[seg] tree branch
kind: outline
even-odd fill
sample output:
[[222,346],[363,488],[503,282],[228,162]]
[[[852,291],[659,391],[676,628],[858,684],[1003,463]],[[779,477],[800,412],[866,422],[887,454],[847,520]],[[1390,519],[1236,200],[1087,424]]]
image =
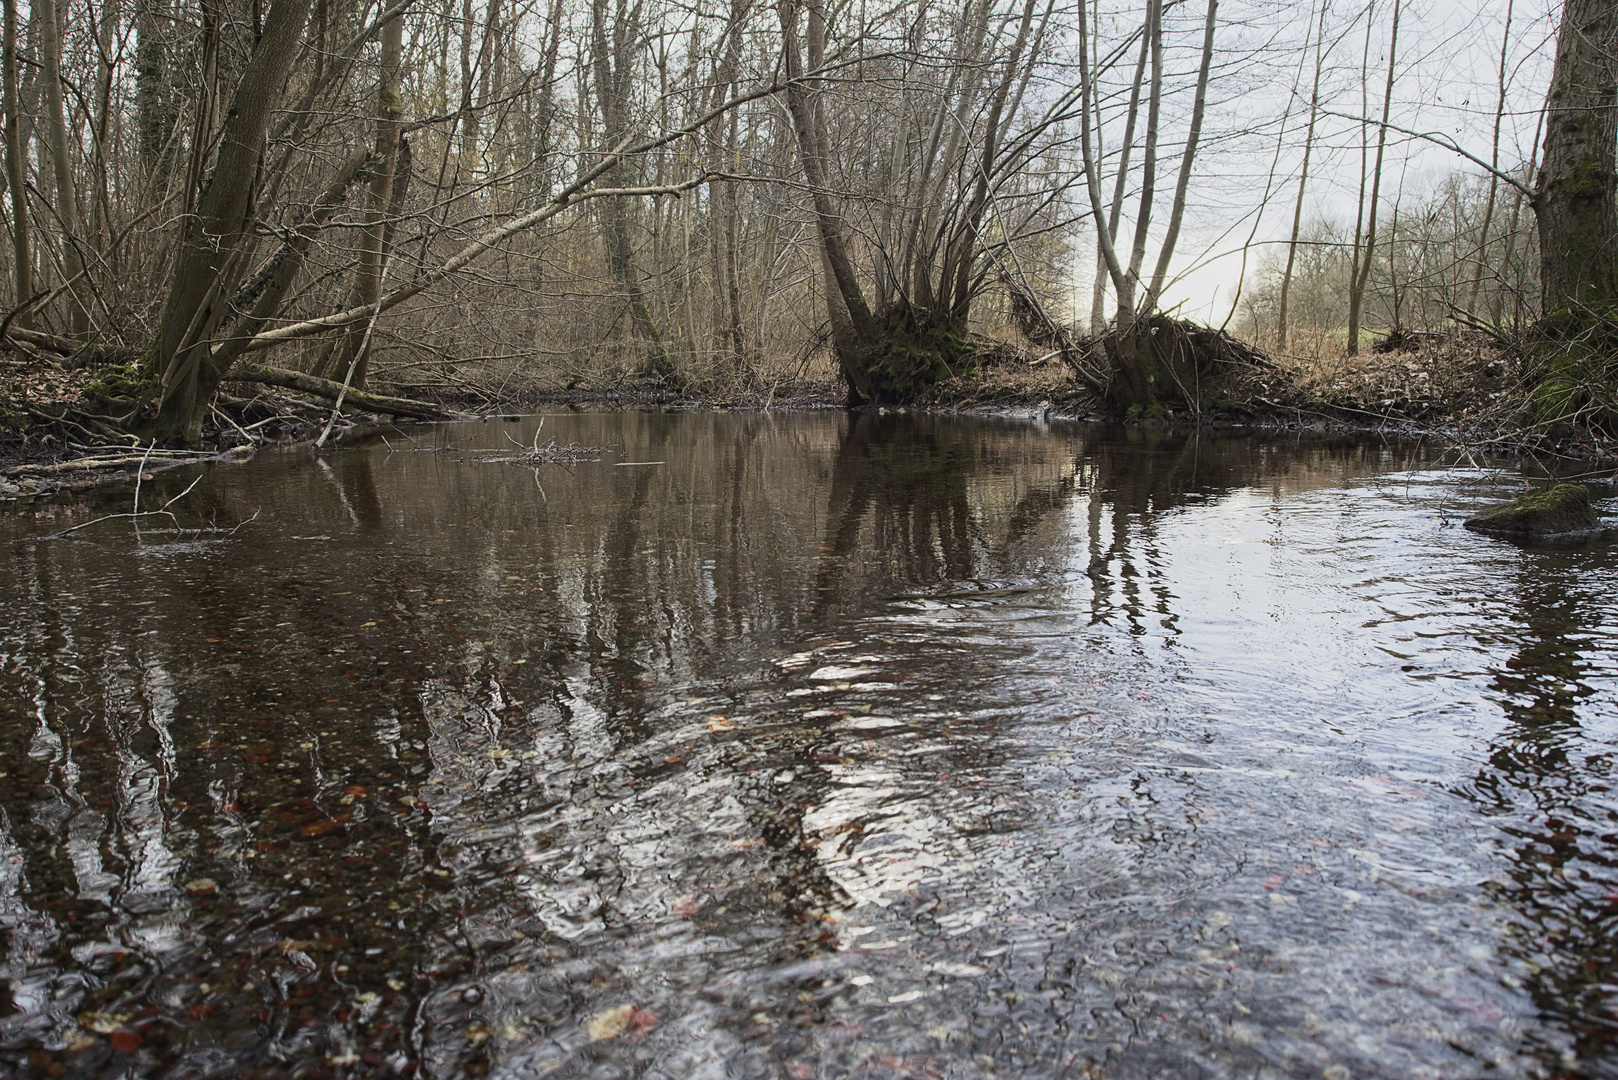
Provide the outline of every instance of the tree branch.
[[1358,123],[1378,125],[1407,136],[1427,141],[1455,153],[1483,169],[1489,174],[1514,188],[1532,203],[1535,197],[1534,189],[1524,184],[1508,173],[1500,170],[1462,148],[1447,136],[1440,133],[1416,131],[1378,120],[1370,120],[1350,114],[1333,111],[1322,108],[1319,114],[1348,120]]
[[[344,384],[304,373],[266,365],[240,364],[229,373],[228,380],[274,386],[310,394],[333,401],[344,395]],[[365,410],[426,420],[450,419],[454,413],[435,404],[361,391],[348,387],[346,391],[347,400]]]
[[[348,326],[370,317],[374,311],[385,311],[447,278],[510,237],[533,227],[577,204],[595,198],[680,194],[693,189],[710,179],[704,175],[679,184],[671,185],[598,189],[587,191],[571,190],[560,195],[544,207],[513,219],[468,244],[437,268],[381,296],[375,304],[364,304],[328,315],[259,333],[247,342],[242,351],[258,351],[284,341],[293,340]],[[333,383],[333,397],[338,384]]]

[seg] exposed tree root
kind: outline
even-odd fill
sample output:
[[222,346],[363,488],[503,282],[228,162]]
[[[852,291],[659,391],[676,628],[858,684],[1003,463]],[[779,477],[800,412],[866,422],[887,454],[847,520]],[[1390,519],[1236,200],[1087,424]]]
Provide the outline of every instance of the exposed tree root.
[[1020,333],[1035,346],[1061,355],[1080,381],[1122,412],[1161,411],[1182,406],[1196,412],[1225,403],[1241,373],[1275,368],[1274,362],[1259,349],[1222,331],[1158,313],[1137,321],[1126,339],[1114,329],[1098,336],[1084,335],[1074,327],[1057,323],[1036,296],[1020,283],[1007,276],[1001,280],[1008,293],[1010,314]]

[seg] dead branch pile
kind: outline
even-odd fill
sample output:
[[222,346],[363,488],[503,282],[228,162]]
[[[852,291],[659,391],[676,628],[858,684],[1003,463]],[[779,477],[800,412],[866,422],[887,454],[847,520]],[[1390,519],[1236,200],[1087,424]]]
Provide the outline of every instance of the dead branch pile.
[[[1200,411],[1213,391],[1229,389],[1252,371],[1274,370],[1276,365],[1262,350],[1221,330],[1163,314],[1154,314],[1132,328],[1138,345],[1146,345],[1167,380],[1164,390]],[[1030,289],[1005,274],[1001,280],[1007,294],[1010,317],[1022,336],[1035,346],[1061,355],[1081,382],[1104,397],[1112,397],[1114,360],[1118,345],[1116,328],[1097,336],[1081,334],[1075,327],[1057,323]]]

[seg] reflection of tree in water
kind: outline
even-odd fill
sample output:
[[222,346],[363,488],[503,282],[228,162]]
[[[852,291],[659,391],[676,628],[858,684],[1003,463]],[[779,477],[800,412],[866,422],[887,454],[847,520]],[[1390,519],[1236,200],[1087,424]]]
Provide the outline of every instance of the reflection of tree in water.
[[1468,792],[1508,822],[1501,827],[1512,846],[1505,884],[1495,885],[1496,898],[1516,911],[1514,933],[1501,944],[1544,1016],[1570,1032],[1580,1068],[1613,1066],[1618,1048],[1618,872],[1609,785],[1611,755],[1594,752],[1578,713],[1597,693],[1586,681],[1593,667],[1590,631],[1600,607],[1581,594],[1568,554],[1555,552],[1526,553],[1517,589],[1521,644],[1492,682],[1511,723],[1495,741],[1488,763]]
[[[597,468],[547,479],[548,505],[519,468],[451,468],[447,458],[343,452],[287,470],[287,532],[333,534],[338,545],[239,542],[192,563],[133,568],[86,547],[39,549],[65,566],[18,567],[9,579],[42,631],[0,673],[0,729],[14,738],[0,783],[0,858],[18,852],[29,906],[6,908],[0,865],[0,920],[63,979],[103,978],[110,990],[75,1007],[116,1010],[167,994],[163,1025],[192,1037],[150,1050],[162,1061],[212,1050],[210,1030],[258,1031],[230,1060],[271,1069],[270,1052],[289,1054],[288,1071],[342,1052],[434,1060],[445,1075],[487,1063],[467,1032],[495,1015],[462,994],[487,976],[529,964],[534,974],[511,991],[539,1031],[565,1030],[636,978],[611,966],[655,927],[678,923],[670,902],[689,895],[703,902],[691,926],[772,963],[781,949],[816,947],[816,913],[840,903],[825,863],[830,843],[856,845],[897,822],[878,791],[835,833],[805,818],[853,782],[881,745],[811,713],[832,697],[785,698],[789,676],[771,662],[845,634],[901,659],[909,692],[986,685],[1003,655],[964,625],[958,642],[936,625],[856,624],[897,595],[1001,575],[1039,577],[1072,561],[1072,512],[1089,496],[1092,550],[1132,618],[1172,600],[1163,589],[1135,591],[1134,566],[1156,567],[1154,517],[1195,491],[1222,491],[1260,475],[1251,458],[1181,437],[1144,434],[1146,453],[1103,436],[902,417],[855,416],[838,435],[822,420],[652,416],[624,422],[629,443],[688,468]],[[145,982],[117,976],[149,958],[131,932],[121,953],[80,962],[67,951],[161,916],[182,929]],[[882,764],[929,784],[938,772],[993,768],[1003,747],[992,737]],[[53,598],[90,575],[116,590],[150,589],[152,608],[58,609]],[[540,916],[571,889],[589,890],[602,929],[574,942]],[[227,475],[194,493],[225,524],[245,519],[263,496]],[[703,966],[741,960],[669,959],[669,986],[700,985]],[[355,988],[379,995],[376,1012],[350,1012]],[[789,931],[762,944],[747,936],[766,922]],[[100,899],[91,894],[98,867],[118,880]],[[723,711],[737,728],[710,732],[703,721]],[[550,974],[571,957],[574,981]]]
[[846,594],[847,563],[858,553],[867,573],[892,586],[971,580],[975,575],[978,534],[968,494],[968,482],[982,463],[979,446],[930,416],[855,414],[839,445],[831,477],[827,524],[817,585],[817,609],[823,613],[859,599]]
[[[1013,502],[990,515],[978,486],[995,475],[1019,476],[1034,461],[1027,447],[930,416],[854,416],[838,449],[832,475],[817,587],[817,611],[822,613],[883,599],[869,590],[972,581],[983,575],[1025,575],[1047,558],[1062,538],[1044,532],[1066,508],[1082,498],[1086,507],[1092,622],[1108,622],[1121,611],[1134,633],[1145,633],[1151,616],[1172,633],[1175,621],[1159,537],[1161,519],[1169,512],[1279,477],[1298,468],[1296,451],[1274,454],[1253,439],[1140,428],[1084,428],[1056,444],[1072,448],[1071,464],[1021,486]],[[1329,459],[1335,451],[1323,444],[1316,454]],[[1044,435],[1039,458],[1054,440]]]
[[[1149,620],[1155,616],[1162,631],[1177,633],[1172,594],[1167,585],[1160,530],[1163,518],[1171,510],[1228,494],[1235,489],[1261,482],[1269,471],[1263,449],[1251,440],[1135,427],[1087,447],[1080,457],[1077,486],[1089,494],[1086,529],[1090,557],[1086,571],[1092,582],[1090,605],[1092,623],[1105,623],[1121,612],[1133,634],[1147,634]],[[1289,454],[1282,464],[1293,464]]]

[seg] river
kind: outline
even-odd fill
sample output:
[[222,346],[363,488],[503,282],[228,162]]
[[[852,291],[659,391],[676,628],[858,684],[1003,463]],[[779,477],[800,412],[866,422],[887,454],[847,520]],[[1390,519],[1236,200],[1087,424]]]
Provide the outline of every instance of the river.
[[[1611,542],[1527,549],[1461,530],[1465,512],[1520,491],[1519,475],[1421,444],[919,416],[638,411],[387,429],[353,443],[162,473],[142,485],[143,510],[175,497],[173,517],[114,518],[46,541],[28,540],[131,508],[127,488],[0,512],[0,1075],[98,1077],[1326,1077],[1618,1077],[1618,556]],[[523,451],[555,442],[565,460],[533,466]]]

